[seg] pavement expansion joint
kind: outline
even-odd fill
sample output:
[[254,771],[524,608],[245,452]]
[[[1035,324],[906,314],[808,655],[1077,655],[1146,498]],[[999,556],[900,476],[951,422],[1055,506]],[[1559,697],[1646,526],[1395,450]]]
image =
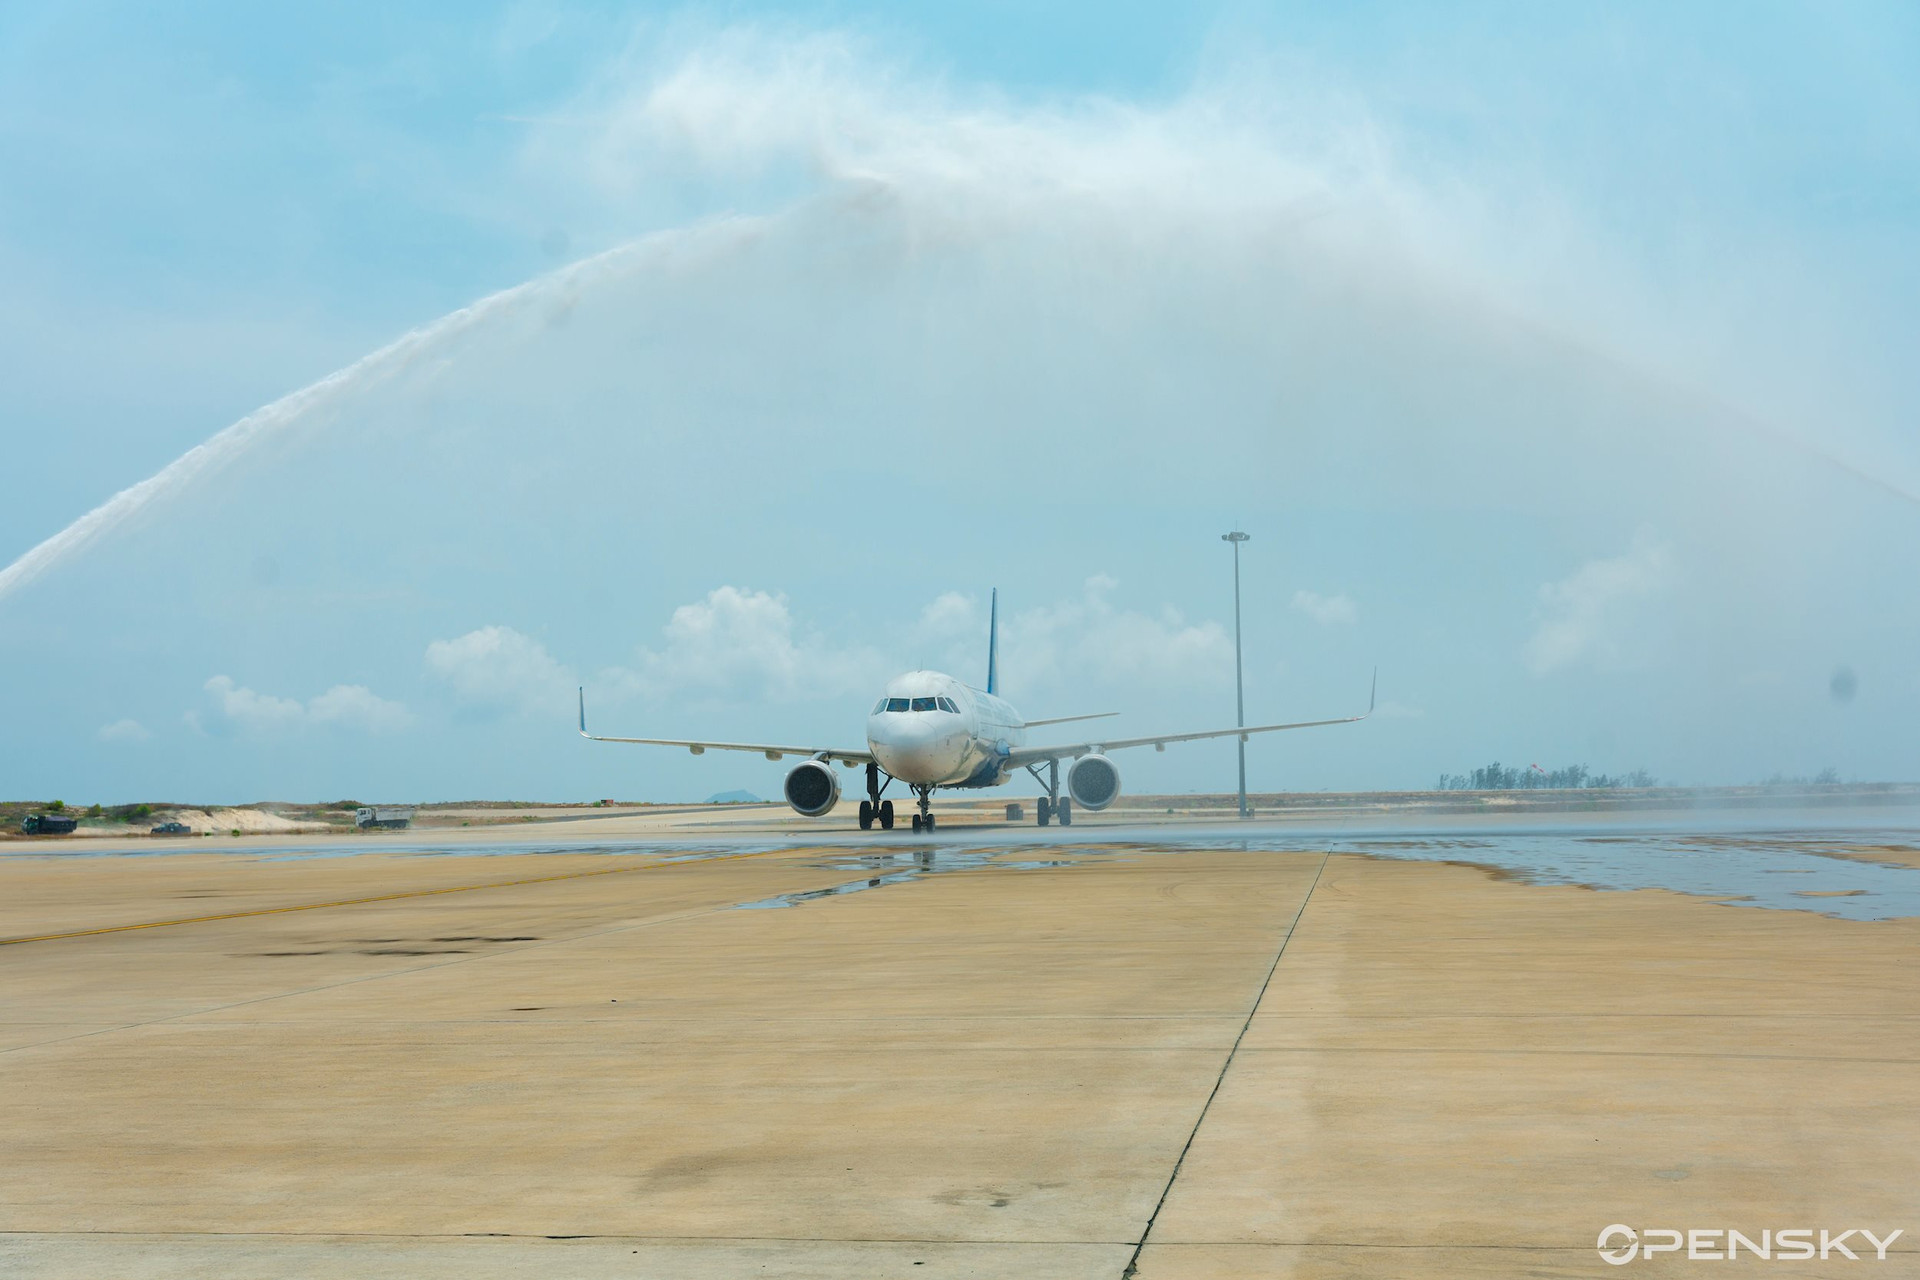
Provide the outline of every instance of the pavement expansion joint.
[[1121,1280],[1131,1280],[1137,1274],[1140,1258],[1197,1136],[1256,1015],[1295,931],[1309,904],[1332,855],[1330,849],[1323,854],[1313,879],[1288,925],[1260,986],[1246,1013],[1234,1042],[1227,1054],[1169,1175],[1122,1274]]

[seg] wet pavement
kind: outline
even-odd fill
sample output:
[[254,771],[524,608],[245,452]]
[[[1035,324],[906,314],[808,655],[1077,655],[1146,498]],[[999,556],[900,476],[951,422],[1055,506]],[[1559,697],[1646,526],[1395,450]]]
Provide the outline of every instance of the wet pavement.
[[[1920,829],[1864,823],[1800,827],[1752,824],[1734,829],[1613,823],[1597,825],[1534,822],[1411,834],[1399,829],[1259,827],[1196,832],[1175,826],[1035,831],[1029,828],[942,833],[934,837],[825,832],[807,845],[822,851],[814,866],[863,875],[803,895],[740,903],[743,908],[768,909],[960,871],[1026,870],[1122,856],[1158,856],[1226,850],[1281,853],[1338,851],[1395,859],[1463,863],[1494,869],[1532,883],[1577,885],[1604,890],[1667,889],[1737,906],[1814,912],[1859,921],[1920,916]],[[534,840],[480,844],[449,837],[443,843],[222,845],[212,853],[277,861],[379,856],[516,858],[547,855],[633,857],[672,862],[790,850],[794,842],[740,837],[689,842],[666,839],[615,841]],[[102,852],[77,841],[60,852],[71,857],[159,857],[210,852],[204,844],[161,845],[131,854]],[[28,856],[16,846],[7,855]]]
[[[1607,1224],[1875,1227],[1920,1223],[1920,992],[1911,831],[1884,828],[1158,831],[1149,843],[1089,824],[1070,833],[984,831],[783,845],[767,841],[418,842],[392,852],[276,844],[118,856],[0,857],[0,940],[0,984],[0,1273],[26,1276],[776,1276],[1112,1277],[1609,1274],[1592,1243]],[[1911,1229],[1881,1274],[1920,1264]]]

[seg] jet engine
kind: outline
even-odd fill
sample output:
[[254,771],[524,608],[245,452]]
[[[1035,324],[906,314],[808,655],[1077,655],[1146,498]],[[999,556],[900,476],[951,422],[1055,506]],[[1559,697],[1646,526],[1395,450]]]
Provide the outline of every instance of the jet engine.
[[1070,768],[1067,781],[1069,794],[1074,804],[1091,812],[1106,809],[1118,798],[1121,790],[1119,772],[1111,760],[1103,755],[1091,754],[1079,758]]
[[802,816],[817,817],[830,811],[839,799],[839,780],[833,769],[828,763],[818,760],[807,760],[793,768],[786,777],[784,784],[785,797],[792,808]]

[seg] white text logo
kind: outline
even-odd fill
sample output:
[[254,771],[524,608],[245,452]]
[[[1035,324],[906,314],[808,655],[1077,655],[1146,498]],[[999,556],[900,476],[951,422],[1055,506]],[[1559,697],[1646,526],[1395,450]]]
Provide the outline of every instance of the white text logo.
[[1883,1238],[1862,1227],[1839,1232],[1813,1228],[1763,1229],[1754,1237],[1734,1228],[1696,1229],[1636,1229],[1624,1224],[1612,1224],[1601,1232],[1596,1245],[1603,1261],[1618,1267],[1642,1258],[1683,1251],[1686,1259],[1707,1261],[1730,1260],[1747,1255],[1763,1260],[1860,1260],[1863,1256],[1847,1243],[1851,1240],[1862,1250],[1869,1250],[1874,1261],[1886,1261],[1888,1247],[1904,1233],[1896,1228]]

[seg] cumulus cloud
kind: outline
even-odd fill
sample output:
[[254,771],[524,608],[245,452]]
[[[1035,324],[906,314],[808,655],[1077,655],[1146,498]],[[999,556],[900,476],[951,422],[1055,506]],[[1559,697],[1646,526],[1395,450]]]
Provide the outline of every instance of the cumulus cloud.
[[101,727],[95,736],[102,742],[115,743],[135,743],[147,741],[154,735],[138,721],[130,718],[124,718]]
[[[264,734],[297,730],[310,725],[326,725],[375,733],[395,732],[412,724],[413,716],[403,704],[379,697],[362,685],[336,685],[304,704],[296,699],[264,694],[238,684],[225,674],[209,678],[204,687],[222,724],[253,733]],[[195,712],[188,712],[187,721],[200,729],[206,727],[206,719]]]
[[364,685],[336,685],[310,701],[306,708],[308,718],[315,724],[330,724],[377,733],[394,732],[412,723],[412,715],[403,704],[377,696]]
[[[1085,581],[1079,594],[1057,603],[1010,613],[1002,618],[1002,654],[1017,655],[1009,667],[1015,685],[1030,691],[1083,679],[1135,688],[1181,688],[1218,681],[1232,670],[1232,641],[1225,629],[1216,622],[1190,623],[1171,606],[1150,612],[1120,607],[1111,598],[1120,584],[1107,574],[1096,574]],[[974,663],[984,668],[985,627],[979,603],[950,594],[935,601],[921,615],[923,631],[949,627],[947,651],[957,671],[968,676]]]
[[634,669],[614,673],[632,690],[654,696],[692,691],[786,702],[866,690],[881,665],[871,651],[833,644],[821,636],[799,632],[785,597],[727,585],[712,590],[702,601],[678,606],[665,627],[662,647],[640,649]]
[[1647,602],[1669,590],[1678,576],[1670,551],[1643,532],[1624,555],[1588,561],[1563,580],[1543,585],[1539,591],[1539,620],[1522,653],[1532,674],[1541,676],[1583,663],[1607,670],[1633,664],[1633,630]]
[[555,659],[540,642],[510,627],[489,625],[452,639],[432,641],[424,656],[429,669],[448,684],[463,703],[497,711],[545,711],[564,707],[577,681],[572,671]]
[[1357,622],[1358,614],[1357,606],[1351,598],[1345,595],[1324,596],[1305,589],[1296,592],[1292,600],[1292,609],[1304,614],[1321,626],[1350,625]]
[[918,618],[918,630],[921,635],[939,637],[952,636],[977,628],[976,601],[963,593],[950,591],[942,594],[923,608]]
[[211,697],[220,716],[235,725],[257,731],[296,726],[305,720],[306,708],[297,700],[262,694],[248,688],[239,686],[227,675],[216,675],[206,682],[204,689]]

